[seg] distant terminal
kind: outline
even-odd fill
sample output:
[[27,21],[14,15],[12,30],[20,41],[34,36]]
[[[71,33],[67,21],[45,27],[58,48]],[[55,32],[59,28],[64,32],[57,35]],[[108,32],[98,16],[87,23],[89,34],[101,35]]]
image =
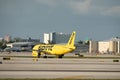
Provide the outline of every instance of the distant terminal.
[[119,54],[120,52],[120,38],[111,38],[113,39],[102,41],[92,41],[91,39],[90,43],[89,48],[89,53],[93,53],[104,54]]
[[17,51],[15,52],[24,51],[31,51],[33,46],[36,44],[33,42],[15,42],[13,43],[6,44],[7,46],[8,47],[3,50],[6,51]]

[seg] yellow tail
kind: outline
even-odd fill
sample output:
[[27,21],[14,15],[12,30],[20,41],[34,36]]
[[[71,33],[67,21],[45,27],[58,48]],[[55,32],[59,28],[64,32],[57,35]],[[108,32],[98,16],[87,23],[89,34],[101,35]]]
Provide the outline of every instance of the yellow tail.
[[73,31],[67,44],[69,46],[73,47],[74,46],[75,36],[76,38],[76,33],[77,32]]

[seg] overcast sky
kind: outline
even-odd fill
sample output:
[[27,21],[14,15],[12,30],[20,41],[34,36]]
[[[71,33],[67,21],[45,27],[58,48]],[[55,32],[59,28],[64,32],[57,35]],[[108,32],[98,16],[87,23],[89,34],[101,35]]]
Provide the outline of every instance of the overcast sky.
[[0,0],[0,37],[2,37],[7,34],[11,35],[13,37],[20,37],[27,38],[25,37],[38,38],[43,39],[43,33],[48,32],[48,33],[51,32],[55,31],[56,32],[71,33],[72,31],[76,31],[77,33],[77,40],[84,40],[87,38],[91,38],[94,40],[104,40],[109,39],[116,36],[120,37],[120,0]]

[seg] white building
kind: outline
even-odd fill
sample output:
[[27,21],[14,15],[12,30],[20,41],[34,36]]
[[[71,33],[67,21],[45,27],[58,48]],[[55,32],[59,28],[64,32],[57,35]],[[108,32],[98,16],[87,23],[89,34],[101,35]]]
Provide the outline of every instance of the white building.
[[99,54],[100,53],[108,53],[109,52],[109,48],[110,46],[109,41],[99,41],[98,44],[99,49],[98,47]]
[[44,43],[48,44],[50,39],[49,34],[48,33],[44,33]]
[[100,41],[99,44],[99,50],[97,50],[101,53],[120,53],[119,50],[119,43],[118,45],[119,41],[115,41],[111,40],[109,41]]
[[90,41],[89,50],[90,53],[97,52],[101,53],[99,54],[110,53],[108,54],[114,53],[115,54],[120,53],[120,39],[116,38],[112,38],[112,39],[104,41],[97,41],[99,42],[94,41]]

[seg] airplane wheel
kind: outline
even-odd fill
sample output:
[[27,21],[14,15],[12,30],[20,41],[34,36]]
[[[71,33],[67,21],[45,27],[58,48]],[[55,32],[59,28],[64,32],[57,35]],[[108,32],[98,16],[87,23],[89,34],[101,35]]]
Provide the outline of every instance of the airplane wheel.
[[59,58],[62,58],[62,56],[59,56]]
[[47,56],[42,57],[45,58],[47,58]]
[[40,58],[41,54],[39,52],[38,54],[38,58]]
[[64,55],[59,55],[58,58],[63,58]]

